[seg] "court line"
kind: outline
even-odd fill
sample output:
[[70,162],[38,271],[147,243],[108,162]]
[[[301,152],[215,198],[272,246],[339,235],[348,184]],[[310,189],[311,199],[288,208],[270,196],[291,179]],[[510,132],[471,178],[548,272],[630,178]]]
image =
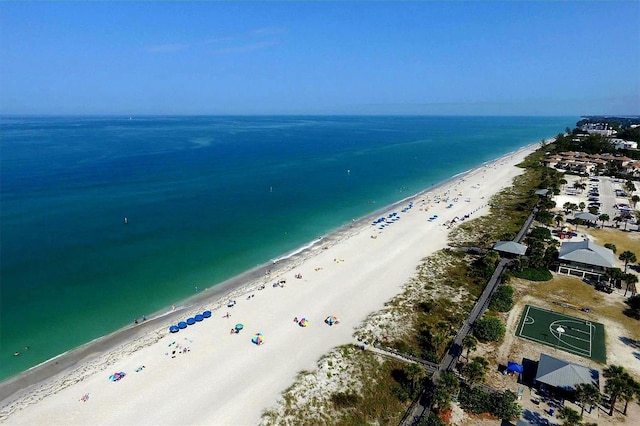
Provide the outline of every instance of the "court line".
[[[553,311],[529,305],[528,304],[519,333],[519,337],[525,338],[529,340],[543,344],[543,345],[559,347],[568,352],[583,356],[592,357],[593,333],[596,327],[589,321],[567,315]],[[560,339],[561,344],[553,345],[549,342],[535,338],[524,333],[527,318],[530,317],[531,308],[534,308],[534,312],[539,311],[543,313],[547,313],[560,319],[550,322],[549,326],[551,333],[555,336],[550,326],[557,321],[565,321],[587,326],[589,330],[588,332],[578,328],[574,329],[578,333],[585,334],[589,333],[589,339],[583,339],[577,336],[565,333],[565,337],[573,339],[576,341],[587,342],[589,346],[586,350]]]
[[[587,357],[586,351],[584,351],[584,353],[579,352],[581,351],[574,350],[568,347],[562,346],[558,346],[558,348],[577,355],[583,356]],[[522,337],[528,340],[530,340],[553,348],[557,347],[554,345],[549,342],[543,341],[535,338],[523,336],[520,337]]]
[[529,316],[529,310],[530,310],[532,306],[531,305],[527,305],[527,310],[523,317],[520,332],[520,336],[522,336],[522,334],[526,321],[526,320]]

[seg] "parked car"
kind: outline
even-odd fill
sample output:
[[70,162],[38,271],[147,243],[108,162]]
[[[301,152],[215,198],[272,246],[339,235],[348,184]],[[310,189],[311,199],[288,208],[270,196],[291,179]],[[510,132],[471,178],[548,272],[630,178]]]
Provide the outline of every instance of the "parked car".
[[595,285],[595,289],[599,291],[601,291],[610,294],[613,292],[613,289],[608,283],[604,283],[600,282]]

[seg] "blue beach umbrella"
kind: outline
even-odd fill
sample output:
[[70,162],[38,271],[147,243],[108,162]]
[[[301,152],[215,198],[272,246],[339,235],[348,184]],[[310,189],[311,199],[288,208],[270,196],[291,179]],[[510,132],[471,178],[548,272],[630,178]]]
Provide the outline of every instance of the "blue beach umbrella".
[[179,329],[183,329],[187,328],[187,323],[183,321],[179,322],[178,325]]
[[179,331],[179,327],[176,325],[172,325],[169,327],[169,331],[172,333],[175,333]]
[[325,323],[326,323],[331,326],[336,323],[338,322],[338,321],[337,317],[333,316],[329,316],[325,319]]
[[205,318],[210,318],[212,314],[211,315],[211,311],[207,310],[203,312],[202,315]]
[[191,317],[187,319],[186,322],[188,325],[192,325],[195,324],[196,320],[192,317]]
[[195,321],[199,322],[203,320],[204,318],[202,314],[197,314],[197,316],[196,314],[194,318],[195,320]]

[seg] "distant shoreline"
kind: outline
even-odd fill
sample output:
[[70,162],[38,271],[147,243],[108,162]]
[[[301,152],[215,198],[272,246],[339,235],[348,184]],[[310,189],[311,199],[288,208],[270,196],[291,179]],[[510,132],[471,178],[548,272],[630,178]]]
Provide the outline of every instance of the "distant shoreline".
[[423,196],[430,192],[435,191],[484,167],[520,152],[535,147],[539,143],[533,143],[509,152],[493,160],[485,161],[470,169],[456,174],[421,191],[378,209],[362,217],[343,225],[329,233],[314,240],[271,261],[258,266],[229,279],[209,287],[195,295],[178,302],[174,311],[169,307],[160,310],[148,316],[147,320],[135,325],[129,325],[56,356],[12,377],[0,382],[0,402],[4,402],[21,391],[80,365],[116,348],[124,343],[141,337],[153,331],[159,331],[180,320],[186,318],[185,314],[198,308],[209,309],[222,306],[229,299],[245,293],[262,281],[270,281],[264,275],[269,270],[275,275],[290,270],[322,246],[328,247],[356,232],[360,232],[364,228],[370,226],[371,221],[385,212],[396,209],[412,200]]

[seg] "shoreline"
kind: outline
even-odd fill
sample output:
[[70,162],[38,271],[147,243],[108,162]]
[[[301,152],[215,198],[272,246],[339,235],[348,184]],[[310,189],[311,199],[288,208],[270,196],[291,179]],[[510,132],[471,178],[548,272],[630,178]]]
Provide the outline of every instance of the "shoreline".
[[[206,289],[200,293],[180,301],[175,311],[160,310],[138,325],[127,326],[57,356],[0,383],[0,410],[18,400],[39,384],[41,390],[44,383],[84,365],[95,363],[126,346],[147,347],[168,335],[168,326],[177,320],[203,309],[219,310],[225,306],[227,299],[239,298],[298,267],[331,247],[371,228],[371,221],[410,202],[423,203],[419,198],[425,198],[432,192],[440,192],[448,186],[465,182],[465,179],[520,154],[535,151],[537,142],[507,153],[494,160],[488,161],[464,172],[460,173],[391,204],[380,208],[294,250],[275,259]],[[106,365],[119,361],[117,355],[114,359],[107,360]],[[272,270],[269,275],[264,275],[267,270]],[[94,364],[94,370],[101,366]],[[60,390],[51,389],[54,393]]]

